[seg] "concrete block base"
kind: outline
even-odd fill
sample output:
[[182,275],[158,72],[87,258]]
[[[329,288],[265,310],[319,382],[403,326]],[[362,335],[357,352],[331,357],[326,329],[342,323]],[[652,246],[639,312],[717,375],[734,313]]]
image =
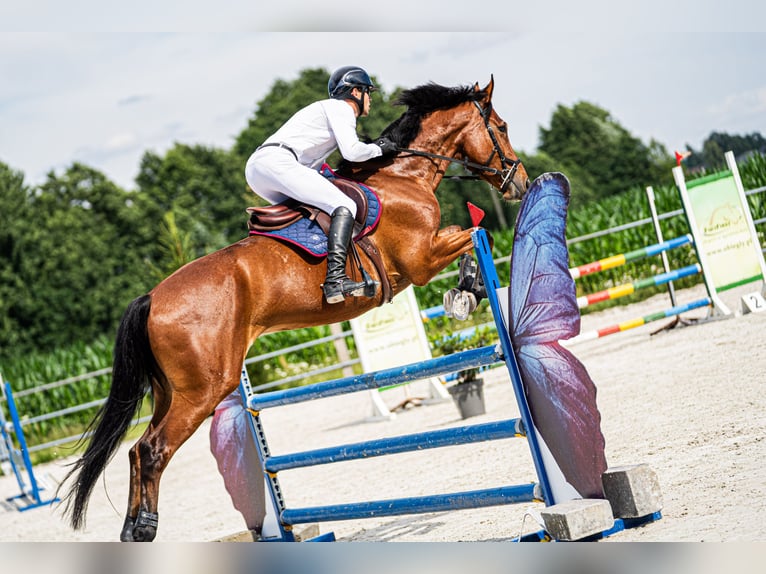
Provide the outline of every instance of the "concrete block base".
[[591,499],[579,499],[561,503],[548,507],[541,511],[546,531],[553,539],[563,541],[573,541],[604,532],[614,526],[614,520],[611,507],[607,500]]
[[611,505],[615,518],[637,518],[646,516],[661,510],[663,505],[662,494],[656,473],[646,464],[623,466],[610,468],[601,476],[605,495]]

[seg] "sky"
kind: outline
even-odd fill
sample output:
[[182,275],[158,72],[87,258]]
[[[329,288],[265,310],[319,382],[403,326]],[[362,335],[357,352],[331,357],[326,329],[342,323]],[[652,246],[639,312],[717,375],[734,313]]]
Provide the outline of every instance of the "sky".
[[283,0],[278,3],[187,0],[135,0],[131,3],[28,0],[0,6],[0,161],[23,174],[28,185],[41,184],[50,170],[60,173],[75,161],[94,167],[125,189],[133,189],[141,157],[147,150],[162,154],[176,143],[229,148],[277,79],[294,80],[302,69],[322,67],[329,71],[349,63],[366,68],[386,91],[433,81],[445,85],[485,84],[495,76],[494,107],[509,124],[509,137],[517,151],[532,153],[538,148],[540,127],[548,127],[555,107],[586,100],[608,110],[615,121],[646,143],[655,138],[671,152],[689,145],[698,149],[713,130],[733,134],[766,133],[766,1],[646,0],[623,7],[618,1],[529,2],[529,6],[507,0],[486,0],[481,3],[422,0],[416,3],[388,0],[362,16],[358,3],[311,2]]

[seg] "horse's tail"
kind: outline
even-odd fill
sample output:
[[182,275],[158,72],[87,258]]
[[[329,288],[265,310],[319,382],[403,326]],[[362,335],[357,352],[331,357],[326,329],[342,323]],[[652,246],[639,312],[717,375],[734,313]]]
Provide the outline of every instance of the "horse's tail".
[[147,321],[151,305],[150,295],[143,295],[130,303],[120,323],[115,342],[111,386],[108,398],[86,430],[93,432],[87,447],[81,458],[75,462],[64,480],[68,480],[72,475],[77,474],[76,479],[65,497],[66,502],[65,513],[69,513],[73,529],[80,529],[84,524],[88,501],[96,481],[115,453],[140,407],[143,397],[151,386],[152,378],[158,378],[162,376],[150,347],[147,329]]

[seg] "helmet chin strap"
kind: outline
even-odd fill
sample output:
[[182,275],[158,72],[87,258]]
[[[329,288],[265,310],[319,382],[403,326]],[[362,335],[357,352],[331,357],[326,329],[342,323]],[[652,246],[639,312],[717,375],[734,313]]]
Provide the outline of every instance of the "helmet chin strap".
[[369,93],[369,89],[366,87],[361,88],[357,88],[361,91],[361,98],[355,98],[351,92],[349,92],[348,98],[357,105],[358,111],[357,117],[361,117],[364,112],[364,98],[365,94]]

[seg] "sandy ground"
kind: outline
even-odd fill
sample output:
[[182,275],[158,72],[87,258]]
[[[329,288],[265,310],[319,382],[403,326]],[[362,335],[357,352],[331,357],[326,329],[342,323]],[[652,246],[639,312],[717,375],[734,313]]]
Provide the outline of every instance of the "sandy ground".
[[[653,330],[668,323],[669,319],[572,347],[598,386],[598,398],[609,466],[647,463],[657,472],[664,496],[663,519],[645,526],[626,530],[604,541],[766,541],[766,346],[762,342],[766,327],[766,312],[673,329],[651,336]],[[288,508],[475,489],[534,481],[534,473],[525,440],[513,439],[342,463],[279,474]],[[370,398],[365,392],[266,411],[262,415],[273,454],[464,424],[451,400],[400,411],[393,421],[363,422],[371,412]],[[216,540],[244,530],[244,522],[229,500],[208,445],[209,418],[172,460],[162,479],[157,541],[195,542]],[[344,541],[511,541],[521,533],[540,529],[527,514],[528,504],[492,508],[320,524],[320,529]],[[127,493],[128,468],[125,444],[95,488],[84,531],[71,531],[56,505],[22,512],[0,507],[0,541],[115,541],[120,533]],[[518,416],[505,367],[485,373],[487,413],[464,422],[482,422]],[[669,307],[667,295],[660,295],[639,304],[625,305],[583,318],[583,330],[603,327]],[[35,467],[36,474],[54,484],[65,475],[67,459]],[[4,498],[18,493],[14,477],[1,476],[0,494]],[[676,293],[681,304],[704,295],[704,289],[697,288]],[[384,392],[386,402],[394,406],[404,397],[402,388]],[[415,396],[423,389],[415,382],[409,391]],[[684,315],[689,318],[704,316],[702,311]]]

